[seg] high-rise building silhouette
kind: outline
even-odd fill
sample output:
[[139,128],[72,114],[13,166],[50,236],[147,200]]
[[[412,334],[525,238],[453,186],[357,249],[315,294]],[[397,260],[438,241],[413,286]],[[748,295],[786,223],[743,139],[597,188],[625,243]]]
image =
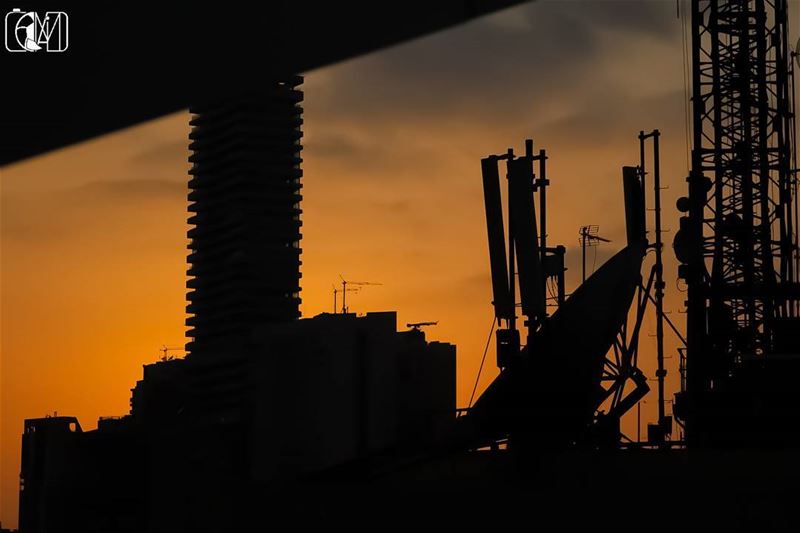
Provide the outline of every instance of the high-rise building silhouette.
[[189,183],[190,241],[187,319],[187,349],[191,354],[227,353],[241,349],[247,343],[255,324],[293,320],[299,317],[301,212],[300,205],[302,98],[301,77],[295,76],[267,88],[219,101],[191,107],[191,179]]
[[301,112],[300,76],[263,89],[193,107],[191,146],[189,291],[189,356],[182,359],[167,358],[144,366],[143,377],[132,390],[129,414],[101,419],[96,429],[83,431],[76,417],[50,417],[26,420],[21,474],[20,523],[21,532],[124,531],[245,531],[271,512],[286,508],[277,499],[287,488],[334,469],[359,472],[363,464],[416,454],[443,443],[455,424],[456,348],[450,344],[427,340],[421,330],[398,331],[395,312],[323,314],[299,320]]

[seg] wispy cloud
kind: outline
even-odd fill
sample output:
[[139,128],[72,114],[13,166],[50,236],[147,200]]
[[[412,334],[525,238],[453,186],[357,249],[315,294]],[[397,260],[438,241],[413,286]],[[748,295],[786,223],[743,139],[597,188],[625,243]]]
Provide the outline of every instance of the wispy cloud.
[[188,192],[188,187],[185,175],[173,181],[158,179],[132,179],[109,181],[100,181],[92,182],[73,188],[61,191],[57,194],[67,199],[96,201],[94,200],[104,200],[122,203],[134,203],[146,200],[153,200],[185,198]]

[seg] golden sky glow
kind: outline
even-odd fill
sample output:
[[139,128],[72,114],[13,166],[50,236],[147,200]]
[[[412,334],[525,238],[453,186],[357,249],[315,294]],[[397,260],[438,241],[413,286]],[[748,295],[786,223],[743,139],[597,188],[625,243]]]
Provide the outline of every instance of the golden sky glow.
[[[428,38],[308,74],[305,85],[302,315],[313,316],[332,308],[332,285],[342,275],[383,284],[348,296],[351,311],[398,310],[399,323],[438,320],[441,324],[428,330],[429,337],[458,345],[458,405],[467,403],[492,318],[479,159],[521,145],[526,136],[549,151],[549,242],[569,247],[568,291],[579,279],[578,227],[595,223],[613,243],[597,250],[597,265],[624,245],[621,166],[638,163],[638,129],[662,129],[665,228],[677,229],[674,200],[685,191],[686,157],[680,20],[676,20],[674,2],[600,2],[543,2],[517,8]],[[180,113],[2,169],[2,330],[0,476],[0,518],[6,526],[16,524],[20,437],[23,419],[54,413],[79,416],[84,429],[95,427],[97,416],[127,414],[130,389],[141,376],[141,365],[157,360],[161,344],[182,345],[184,332],[188,113]],[[667,308],[676,322],[683,324],[669,232],[666,250]],[[642,340],[645,372],[652,376],[654,341],[645,335]],[[668,361],[670,396],[677,388],[677,355]],[[496,375],[492,350],[480,386]],[[655,401],[649,398],[642,417],[650,420]],[[675,341],[668,335],[667,356],[675,354]],[[614,22],[608,13],[634,12]]]

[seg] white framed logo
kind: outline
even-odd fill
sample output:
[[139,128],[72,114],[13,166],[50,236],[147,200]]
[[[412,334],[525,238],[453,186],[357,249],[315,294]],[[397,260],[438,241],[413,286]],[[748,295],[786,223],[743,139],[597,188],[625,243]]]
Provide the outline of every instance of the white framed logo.
[[8,52],[65,52],[69,45],[69,23],[68,16],[65,12],[57,11],[51,11],[40,13],[29,11],[24,11],[16,8],[6,14],[5,21],[5,47]]

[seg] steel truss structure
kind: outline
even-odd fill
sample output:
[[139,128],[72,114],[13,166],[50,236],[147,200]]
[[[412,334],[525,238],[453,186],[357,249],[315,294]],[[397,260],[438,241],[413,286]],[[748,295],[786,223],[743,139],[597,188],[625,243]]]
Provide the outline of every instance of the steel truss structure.
[[702,393],[710,391],[735,374],[745,360],[762,359],[777,352],[793,351],[792,326],[800,315],[796,152],[793,67],[788,40],[787,0],[692,0],[691,23],[692,49],[692,94],[693,146],[688,198],[679,199],[678,208],[686,213],[674,245],[682,265],[679,274],[688,284],[686,390]]

